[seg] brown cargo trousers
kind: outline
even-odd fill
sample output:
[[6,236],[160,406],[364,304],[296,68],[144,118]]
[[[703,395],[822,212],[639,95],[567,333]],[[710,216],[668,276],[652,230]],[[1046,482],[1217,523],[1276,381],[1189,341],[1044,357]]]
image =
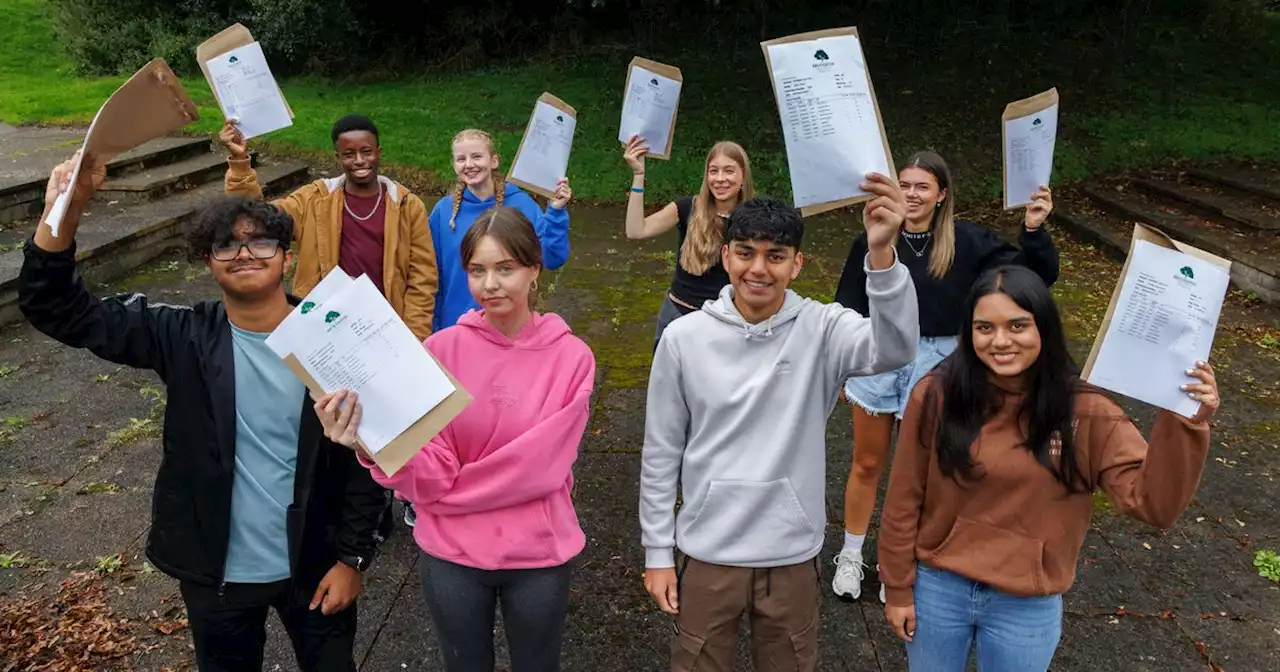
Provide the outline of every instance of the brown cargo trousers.
[[671,672],[732,672],[741,618],[745,614],[750,620],[752,657],[756,672],[812,672],[816,668],[819,624],[820,574],[817,559],[794,565],[770,568],[748,568],[720,566],[685,557],[678,569],[678,613],[672,645]]

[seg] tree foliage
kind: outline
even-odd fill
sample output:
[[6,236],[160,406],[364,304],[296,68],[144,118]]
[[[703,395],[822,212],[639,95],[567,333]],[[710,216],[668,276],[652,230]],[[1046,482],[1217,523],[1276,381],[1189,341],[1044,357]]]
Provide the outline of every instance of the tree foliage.
[[754,48],[757,41],[804,30],[850,25],[868,28],[887,44],[916,49],[949,40],[1034,39],[1042,30],[1080,37],[1082,46],[1156,40],[1171,30],[1196,30],[1227,41],[1247,39],[1265,8],[1280,9],[1280,0],[822,0],[473,0],[464,4],[437,0],[401,0],[400,4],[356,0],[53,0],[59,39],[82,72],[93,74],[129,72],[154,56],[163,56],[182,73],[194,70],[194,47],[230,23],[243,22],[265,46],[274,67],[282,72],[324,73],[467,67],[539,53],[573,53],[586,44],[616,44],[655,55],[693,49]]

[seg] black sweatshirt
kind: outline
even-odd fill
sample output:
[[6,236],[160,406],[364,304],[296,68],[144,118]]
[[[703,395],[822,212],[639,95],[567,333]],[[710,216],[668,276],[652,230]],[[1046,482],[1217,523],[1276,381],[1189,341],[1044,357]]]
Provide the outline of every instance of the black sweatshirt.
[[[1049,234],[1041,228],[1031,232],[1023,228],[1020,236],[1021,250],[1001,238],[994,231],[967,221],[954,221],[956,243],[953,263],[948,273],[939,280],[928,273],[933,245],[921,256],[917,256],[910,246],[921,249],[924,241],[906,241],[906,235],[899,235],[897,246],[898,260],[907,267],[915,284],[919,306],[920,336],[925,337],[957,336],[964,319],[963,306],[971,287],[981,273],[987,269],[1007,264],[1023,265],[1034,271],[1050,286],[1055,282],[1059,273],[1058,253]],[[838,285],[835,301],[864,315],[869,313],[864,262],[868,249],[865,231],[853,243]]]

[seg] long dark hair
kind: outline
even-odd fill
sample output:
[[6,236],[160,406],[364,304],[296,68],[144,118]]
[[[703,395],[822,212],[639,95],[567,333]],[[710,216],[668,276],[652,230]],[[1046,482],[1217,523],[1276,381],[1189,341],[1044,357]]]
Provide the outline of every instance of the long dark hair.
[[1018,424],[1026,429],[1023,445],[1071,493],[1090,489],[1078,466],[1073,422],[1075,394],[1088,388],[1079,380],[1079,370],[1068,350],[1059,310],[1043,280],[1034,272],[1022,266],[1004,266],[986,271],[974,284],[966,301],[959,345],[937,370],[940,382],[930,388],[921,422],[920,436],[933,436],[940,470],[945,476],[974,479],[977,466],[970,451],[981,430],[1001,406],[1001,393],[990,380],[992,372],[978,357],[973,344],[973,312],[980,298],[1001,292],[1033,316],[1042,344],[1037,360],[1025,371],[1025,395],[1017,414]]

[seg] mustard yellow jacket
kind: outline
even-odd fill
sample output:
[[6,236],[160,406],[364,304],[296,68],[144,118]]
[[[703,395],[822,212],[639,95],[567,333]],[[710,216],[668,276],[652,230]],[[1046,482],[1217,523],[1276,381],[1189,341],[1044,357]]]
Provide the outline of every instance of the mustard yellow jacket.
[[[435,252],[428,221],[428,212],[422,200],[402,185],[384,176],[378,176],[387,197],[385,223],[383,272],[385,297],[417,338],[424,339],[430,335],[438,282]],[[293,235],[297,260],[293,292],[304,297],[329,272],[338,265],[344,196],[345,175],[334,178],[319,179],[274,202],[294,219]],[[225,181],[226,194],[263,199],[263,191],[250,159],[230,159]]]

